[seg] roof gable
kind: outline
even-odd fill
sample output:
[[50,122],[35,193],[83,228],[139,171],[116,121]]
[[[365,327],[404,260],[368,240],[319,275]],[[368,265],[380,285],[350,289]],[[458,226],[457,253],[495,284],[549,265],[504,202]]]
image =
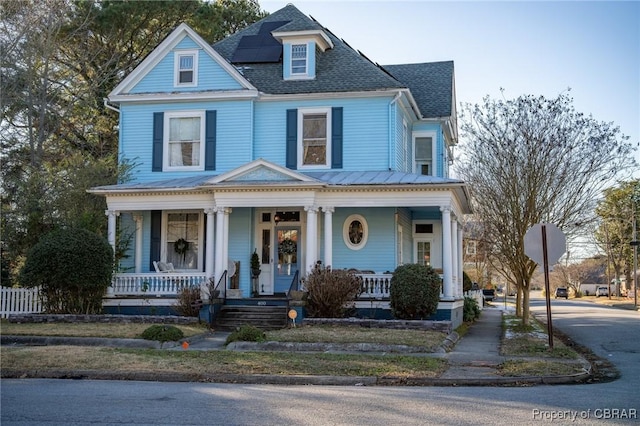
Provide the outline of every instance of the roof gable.
[[215,184],[236,182],[240,183],[245,182],[294,182],[317,183],[315,179],[262,159],[258,159],[228,172],[214,177],[203,183],[203,185],[215,185]]
[[[174,54],[171,52],[178,47],[191,48],[198,49],[206,55],[207,59],[212,60],[231,80],[235,82],[229,89],[255,90],[255,87],[243,77],[241,73],[216,51],[192,29],[186,23],[180,25],[171,33],[109,94],[109,99],[118,101],[118,97],[140,92],[140,89],[136,90],[136,86],[147,76],[154,71],[155,67],[164,60],[169,60],[169,56]],[[172,62],[174,58],[170,58]]]

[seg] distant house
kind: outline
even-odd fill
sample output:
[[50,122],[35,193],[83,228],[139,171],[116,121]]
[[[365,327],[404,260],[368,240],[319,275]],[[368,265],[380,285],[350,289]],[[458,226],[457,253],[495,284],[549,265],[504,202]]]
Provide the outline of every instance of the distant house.
[[[131,248],[103,303],[107,309],[131,310],[141,302],[158,307],[184,285],[202,285],[205,303],[211,281],[224,297],[267,301],[294,289],[317,262],[336,268],[354,269],[367,285],[363,300],[385,300],[391,274],[398,265],[415,262],[430,265],[440,271],[443,281],[437,319],[462,322],[463,215],[471,212],[465,183],[449,177],[453,149],[458,139],[453,61],[379,66],[291,4],[211,46],[186,24],[180,25],[130,74],[108,95],[108,104],[119,111],[119,156],[137,164],[132,181],[90,189],[93,194],[106,197],[109,240],[115,247],[117,235],[131,235]],[[259,253],[261,274],[252,282],[249,262],[252,252]]]

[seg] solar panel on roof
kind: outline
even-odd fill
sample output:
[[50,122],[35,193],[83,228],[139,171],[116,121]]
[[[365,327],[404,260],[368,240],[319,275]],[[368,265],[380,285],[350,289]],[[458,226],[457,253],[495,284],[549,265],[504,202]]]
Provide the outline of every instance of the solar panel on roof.
[[268,63],[279,62],[282,54],[282,45],[271,35],[271,31],[289,22],[287,21],[278,21],[274,22],[267,22],[263,23],[257,35],[248,35],[241,38],[231,59],[231,63]]

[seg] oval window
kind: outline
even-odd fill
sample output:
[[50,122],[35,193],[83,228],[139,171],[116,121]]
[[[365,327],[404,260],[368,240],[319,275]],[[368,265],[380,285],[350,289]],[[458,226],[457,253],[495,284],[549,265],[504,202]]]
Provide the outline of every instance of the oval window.
[[368,235],[368,228],[367,223],[363,216],[359,215],[351,215],[345,220],[343,228],[343,239],[348,247],[354,250],[360,250],[366,243]]

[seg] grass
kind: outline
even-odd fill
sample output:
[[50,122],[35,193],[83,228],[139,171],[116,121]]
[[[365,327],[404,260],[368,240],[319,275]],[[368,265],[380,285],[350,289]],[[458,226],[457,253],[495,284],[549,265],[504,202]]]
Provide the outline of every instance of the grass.
[[[154,324],[130,323],[12,323],[4,320],[0,323],[0,335],[50,336],[83,337],[116,338],[140,338],[144,330]],[[186,337],[192,336],[203,333],[207,330],[205,325],[192,324],[194,325],[174,325],[178,328],[181,329]]]
[[[228,374],[322,375],[368,376],[385,377],[437,377],[446,367],[446,362],[439,358],[384,355],[305,354],[299,353],[276,352],[188,351],[173,351],[145,349],[120,349],[85,347],[52,346],[54,347],[25,347],[3,348],[1,356],[3,369],[35,369],[42,370],[65,369],[75,366],[85,370],[106,370],[150,372],[157,371],[168,371],[176,373],[205,374],[223,373]],[[74,360],[69,360],[71,354]]]
[[540,360],[536,361],[528,360],[507,360],[499,366],[499,374],[503,376],[513,377],[534,376],[532,377],[543,376],[547,376],[575,374],[585,371],[580,364],[546,360]]
[[305,326],[294,328],[267,332],[267,341],[312,343],[313,342],[330,343],[370,343],[388,345],[403,345],[422,348],[424,352],[432,352],[441,344],[446,337],[445,333],[429,330],[407,330],[372,328],[328,326]]

